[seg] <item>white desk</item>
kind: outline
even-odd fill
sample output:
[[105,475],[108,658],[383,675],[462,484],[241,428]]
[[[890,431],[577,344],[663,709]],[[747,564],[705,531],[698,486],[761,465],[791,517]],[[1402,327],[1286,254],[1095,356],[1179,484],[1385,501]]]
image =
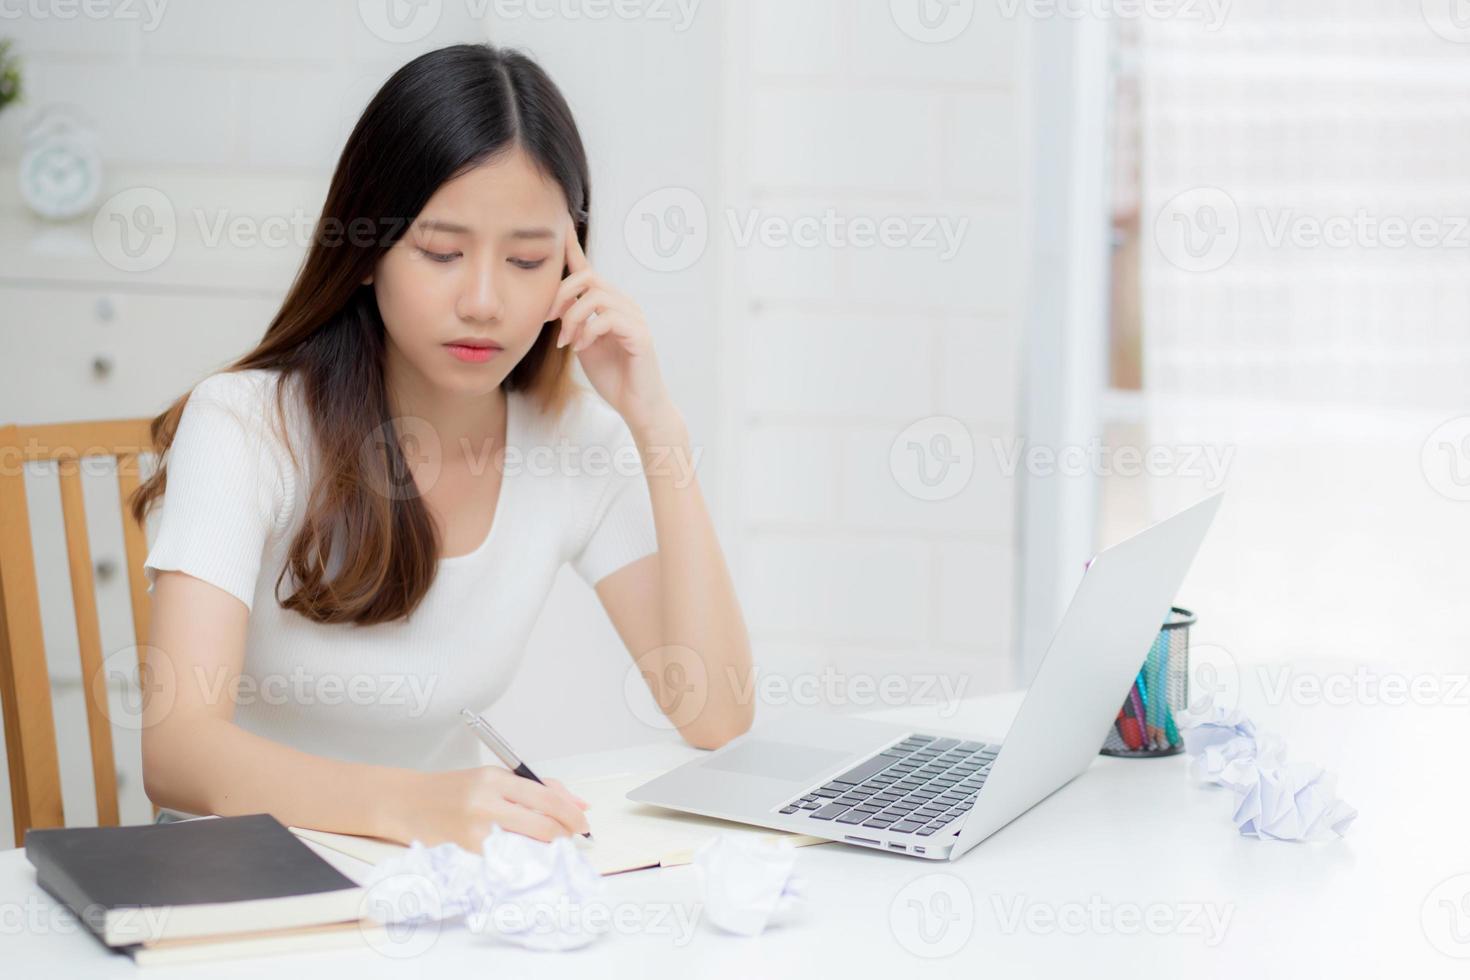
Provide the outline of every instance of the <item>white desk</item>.
[[[724,935],[698,918],[698,883],[691,866],[641,871],[609,878],[618,921],[662,925],[642,932],[619,927],[584,950],[564,954],[527,952],[444,925],[418,956],[399,960],[367,948],[158,968],[169,976],[242,977],[309,969],[316,979],[426,976],[469,977],[701,976],[906,977],[915,969],[972,977],[1044,976],[1154,978],[1182,976],[1297,977],[1465,977],[1470,964],[1435,948],[1422,921],[1446,937],[1449,912],[1430,892],[1456,874],[1470,892],[1470,794],[1462,760],[1470,727],[1464,707],[1335,707],[1323,705],[1273,713],[1252,712],[1258,722],[1289,737],[1293,756],[1320,762],[1340,773],[1342,794],[1361,811],[1346,839],[1326,844],[1288,844],[1241,839],[1229,821],[1229,797],[1188,784],[1183,757],[1148,760],[1099,759],[1089,772],[951,865],[832,843],[801,849],[798,867],[811,886],[803,921],[750,939]],[[134,976],[137,968],[84,934],[39,888],[21,850],[0,853],[0,960],[13,977]],[[669,766],[698,754],[672,737],[655,745],[548,761],[540,768],[565,780],[623,769]],[[1018,699],[1014,695],[966,700],[958,712],[930,724],[985,736],[1004,731]],[[909,899],[927,900],[938,911],[943,888],[971,896],[970,912],[951,904],[953,918],[942,935],[932,915],[926,946]],[[921,725],[934,709],[903,709],[875,714]],[[1470,958],[1470,897],[1459,925],[1465,942],[1447,950]],[[1227,917],[1223,937],[1211,947],[1206,914]],[[1131,909],[1152,916],[1159,934],[1126,919]],[[952,946],[957,950],[943,958],[926,955]]]

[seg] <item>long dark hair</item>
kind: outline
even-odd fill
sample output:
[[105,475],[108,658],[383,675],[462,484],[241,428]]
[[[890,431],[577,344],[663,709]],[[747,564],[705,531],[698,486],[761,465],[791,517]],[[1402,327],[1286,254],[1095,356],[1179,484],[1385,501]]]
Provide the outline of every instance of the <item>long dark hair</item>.
[[[436,575],[440,541],[431,516],[418,493],[384,493],[381,487],[403,485],[409,469],[393,423],[384,370],[386,333],[372,286],[363,284],[386,249],[397,242],[441,183],[518,146],[563,190],[580,242],[586,247],[591,188],[584,148],[568,105],[546,73],[525,54],[484,44],[460,44],[423,54],[396,71],[368,104],[343,148],[308,253],[280,309],[257,347],[224,370],[279,369],[276,413],[285,434],[283,398],[290,380],[297,378],[318,448],[319,478],[314,481],[303,524],[276,583],[277,601],[316,622],[368,625],[407,617],[423,599]],[[508,391],[528,391],[542,412],[559,412],[573,392],[570,348],[555,348],[560,321],[551,321],[503,382]],[[161,464],[128,502],[139,525],[165,491],[167,475],[163,461],[189,397],[187,392],[151,423],[150,433]],[[282,601],[278,591],[288,570],[297,588]],[[326,579],[333,554],[344,556],[335,578]],[[374,432],[395,434],[392,438],[372,439]]]

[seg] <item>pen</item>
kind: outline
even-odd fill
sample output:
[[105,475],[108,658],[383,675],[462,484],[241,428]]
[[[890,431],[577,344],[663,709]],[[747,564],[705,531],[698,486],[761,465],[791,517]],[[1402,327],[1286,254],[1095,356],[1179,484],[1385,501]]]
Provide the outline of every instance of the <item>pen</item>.
[[[483,717],[467,708],[460,712],[466,723],[480,739],[499,759],[505,766],[517,775],[544,785],[546,784],[523,762],[503,738],[499,736]],[[589,841],[594,840],[590,831],[579,835]]]
[[1138,745],[1134,748],[1143,749],[1147,747],[1146,714],[1141,688],[1142,678],[1142,671],[1135,681],[1135,685],[1130,689],[1130,698],[1133,709],[1133,717],[1137,725],[1138,737]]

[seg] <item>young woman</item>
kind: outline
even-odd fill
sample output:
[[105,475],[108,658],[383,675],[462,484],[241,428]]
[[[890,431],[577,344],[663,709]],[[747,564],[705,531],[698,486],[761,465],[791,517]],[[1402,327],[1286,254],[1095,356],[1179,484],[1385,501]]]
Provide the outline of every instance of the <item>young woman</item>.
[[[145,570],[154,600],[142,747],[147,795],[160,806],[189,813],[271,812],[285,824],[475,848],[494,824],[543,840],[588,829],[585,804],[553,779],[544,786],[483,762],[461,708],[485,709],[508,687],[557,570],[568,562],[594,590],[650,686],[666,676],[683,688],[665,710],[689,744],[715,748],[750,727],[749,646],[734,592],[692,468],[688,432],[662,380],[641,309],[587,264],[588,164],[570,110],[553,82],[524,54],[462,44],[422,55],[396,72],[369,103],[342,151],[305,264],[257,348],[180,399],[151,426],[162,465],[131,501],[136,519],[163,505]],[[601,400],[571,380],[574,356]],[[560,721],[554,699],[543,707],[549,724]]]

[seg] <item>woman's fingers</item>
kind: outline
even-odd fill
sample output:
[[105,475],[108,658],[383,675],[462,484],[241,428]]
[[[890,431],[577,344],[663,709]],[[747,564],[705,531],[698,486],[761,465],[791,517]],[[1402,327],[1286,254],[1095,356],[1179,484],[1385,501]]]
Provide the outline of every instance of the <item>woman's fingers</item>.
[[586,809],[590,807],[590,803],[581,797],[571,791],[560,781],[554,778],[546,779],[547,784],[564,792],[569,796],[582,808]]
[[592,312],[602,312],[622,305],[622,300],[617,294],[603,287],[594,287],[574,302],[563,314],[563,322],[577,323],[583,320]]
[[558,335],[555,344],[557,348],[570,346],[574,353],[585,351],[603,335],[611,333],[620,338],[623,347],[630,353],[638,353],[637,325],[642,322],[642,314],[636,303],[609,285],[591,269],[576,238],[574,225],[568,225],[565,257],[568,274],[559,286],[546,318],[547,323],[560,320]]
[[569,795],[532,780],[513,775],[503,790],[505,797],[514,802],[542,813],[561,824],[568,833],[580,833],[590,830],[586,818],[570,799]]
[[598,284],[597,277],[591,268],[577,238],[575,226],[568,214],[566,230],[566,246],[564,254],[564,263],[567,273],[559,285],[544,320],[549,322],[557,319],[571,302]]
[[578,332],[576,340],[572,345],[572,351],[579,352],[586,349],[600,337],[612,329],[614,322],[614,314],[601,313],[588,320]]
[[549,322],[561,317],[572,303],[591,289],[604,285],[594,270],[586,269],[579,272],[570,274],[560,282],[544,320]]
[[[505,830],[548,842],[559,836],[566,836],[569,832],[561,823],[533,809],[508,802],[491,815],[492,821]],[[478,844],[472,850],[478,850]]]
[[574,341],[577,333],[590,315],[597,311],[599,303],[603,301],[604,292],[594,288],[585,294],[560,315],[560,330],[556,344],[558,348],[565,346]]
[[[580,333],[586,328],[595,324],[608,314],[622,310],[623,306],[620,298],[616,294],[604,289],[593,289],[576,302],[562,317],[562,331],[558,341],[558,347],[576,342]],[[594,313],[598,314],[597,318],[591,317]]]
[[575,224],[568,213],[567,219],[566,248],[565,263],[570,273],[574,274],[587,269],[589,264],[577,236]]

